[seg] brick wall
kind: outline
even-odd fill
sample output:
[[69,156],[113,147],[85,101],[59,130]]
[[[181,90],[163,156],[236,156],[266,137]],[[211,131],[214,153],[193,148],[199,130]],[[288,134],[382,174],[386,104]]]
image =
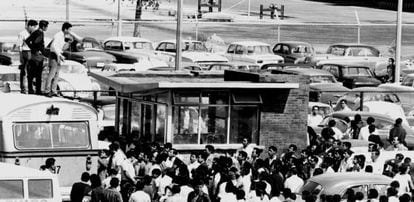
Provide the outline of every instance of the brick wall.
[[[282,107],[278,110],[272,111],[262,111],[261,115],[260,138],[260,145],[266,146],[266,148],[272,145],[276,146],[279,151],[285,150],[290,144],[296,144],[299,149],[305,148],[307,141],[307,117],[309,96],[309,79],[307,76],[303,76],[287,74],[272,74],[260,78],[260,82],[281,82],[298,83],[300,84],[298,89],[283,90],[277,90],[274,92],[269,92],[277,98],[272,101],[276,104],[268,107]],[[269,103],[263,103],[269,106]]]

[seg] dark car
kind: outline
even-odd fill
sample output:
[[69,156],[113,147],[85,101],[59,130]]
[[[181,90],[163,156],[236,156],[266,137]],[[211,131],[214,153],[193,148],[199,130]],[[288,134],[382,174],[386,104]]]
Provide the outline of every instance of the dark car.
[[[348,125],[346,124],[345,119],[347,116],[350,120],[354,120],[353,119],[356,114],[360,114],[363,121],[367,120],[368,117],[372,117],[375,119],[375,123],[376,129],[381,139],[384,144],[384,148],[390,145],[388,139],[389,135],[389,131],[393,128],[395,121],[394,119],[387,115],[370,112],[358,111],[349,111],[345,112],[335,112],[330,115],[325,117],[324,119],[315,131],[320,134],[321,130],[328,125],[329,120],[336,120],[336,126],[340,131],[344,133],[347,129]],[[402,126],[405,130],[407,134],[405,139],[407,146],[410,150],[414,148],[414,132],[409,125],[403,122]]]
[[[336,103],[337,99],[342,96],[351,90],[342,85],[342,83],[338,82],[333,75],[326,71],[317,69],[307,68],[288,68],[283,70],[283,72],[293,73],[298,74],[305,75],[309,76],[310,82],[310,98],[309,96],[310,101],[320,102],[325,103]],[[278,70],[272,70],[273,72]]]
[[86,63],[86,68],[103,68],[107,64],[115,62],[116,58],[112,55],[104,52],[103,48],[97,40],[93,38],[89,37],[84,37],[80,42],[74,40],[68,50],[64,51],[63,55],[67,59],[76,61],[82,64]]
[[363,66],[356,66],[352,65],[340,64],[331,63],[329,64],[324,64],[316,68],[321,69],[329,72],[340,82],[342,82],[345,87],[350,88],[362,87],[377,86],[381,84],[381,83],[382,82],[375,78],[375,76],[372,72],[369,67]]
[[311,56],[315,53],[314,49],[311,44],[305,42],[293,41],[288,41],[284,42],[276,43],[272,50],[274,54],[278,55],[283,57],[285,63],[298,63],[303,62],[306,57]]

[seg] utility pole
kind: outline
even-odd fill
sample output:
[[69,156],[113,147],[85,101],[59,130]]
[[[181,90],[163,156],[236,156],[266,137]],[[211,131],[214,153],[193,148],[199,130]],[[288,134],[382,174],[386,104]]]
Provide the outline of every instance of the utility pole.
[[396,35],[397,33],[396,40],[396,48],[395,61],[394,82],[396,83],[400,81],[400,72],[401,54],[402,35],[402,22],[403,4],[403,0],[398,0],[397,20],[397,28]]
[[66,21],[69,22],[69,0],[66,0]]
[[[142,10],[142,0],[137,0],[136,10],[135,17],[135,21],[139,21],[141,20]],[[135,22],[134,25],[134,31],[133,36],[136,37],[140,36],[140,33],[139,26],[138,22]]]
[[182,53],[181,42],[181,38],[182,32],[181,27],[183,15],[182,17],[182,6],[183,0],[177,0],[177,19],[176,38],[176,49],[175,66],[175,70],[179,70],[181,67],[181,57]]
[[122,34],[121,35],[122,31],[122,27],[121,14],[121,0],[118,0],[118,6],[117,19],[118,23],[117,32],[117,36],[121,36]]

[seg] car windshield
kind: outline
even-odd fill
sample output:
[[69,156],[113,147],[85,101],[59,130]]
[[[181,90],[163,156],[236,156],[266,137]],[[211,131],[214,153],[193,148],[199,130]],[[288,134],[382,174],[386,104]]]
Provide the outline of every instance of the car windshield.
[[369,69],[370,68],[360,67],[345,67],[341,70],[343,70],[343,75],[346,77],[374,77]]
[[125,50],[153,50],[153,48],[152,43],[148,42],[124,42]]
[[203,52],[207,52],[207,48],[200,42],[185,42],[183,50],[186,51]]
[[336,83],[336,81],[334,77],[333,76],[325,75],[314,75],[316,76],[311,76],[310,79],[311,83]]
[[346,49],[344,48],[346,47],[338,46],[332,46],[328,48],[327,54],[330,54],[340,56],[345,56]]
[[1,52],[6,53],[19,53],[19,49],[17,45],[17,44],[10,42],[4,42],[0,44],[1,48]]
[[297,46],[292,49],[292,53],[311,53],[311,48],[307,46],[303,45],[299,45]]
[[271,49],[270,46],[262,45],[258,45],[260,46],[248,46],[247,49],[247,54],[250,55],[258,55],[269,54],[271,53]]
[[98,43],[91,41],[83,41],[83,42],[79,44],[78,50],[81,51],[87,50],[90,49],[102,49],[102,46]]
[[321,185],[317,183],[312,181],[308,181],[302,188],[301,190],[301,194],[304,191],[308,191],[310,193],[317,193],[319,194],[322,189],[322,186]]
[[414,78],[412,77],[408,77],[408,76],[405,78],[404,79],[401,84],[401,85],[406,86],[412,87],[413,86]]
[[81,74],[86,73],[86,69],[83,65],[77,64],[62,64],[60,70],[61,73],[76,74]]

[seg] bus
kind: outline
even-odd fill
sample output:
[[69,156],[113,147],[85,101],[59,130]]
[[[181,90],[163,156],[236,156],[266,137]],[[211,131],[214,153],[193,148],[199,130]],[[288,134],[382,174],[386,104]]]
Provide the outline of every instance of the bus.
[[1,125],[0,134],[0,162],[10,163],[31,168],[40,169],[45,163],[46,159],[51,158],[55,158],[55,174],[58,175],[61,194],[64,201],[69,200],[70,190],[74,182],[80,181],[80,176],[84,172],[96,173],[99,148],[98,141],[98,113],[92,106],[71,100],[60,98],[50,98],[42,96],[21,94],[0,93],[0,121]]

